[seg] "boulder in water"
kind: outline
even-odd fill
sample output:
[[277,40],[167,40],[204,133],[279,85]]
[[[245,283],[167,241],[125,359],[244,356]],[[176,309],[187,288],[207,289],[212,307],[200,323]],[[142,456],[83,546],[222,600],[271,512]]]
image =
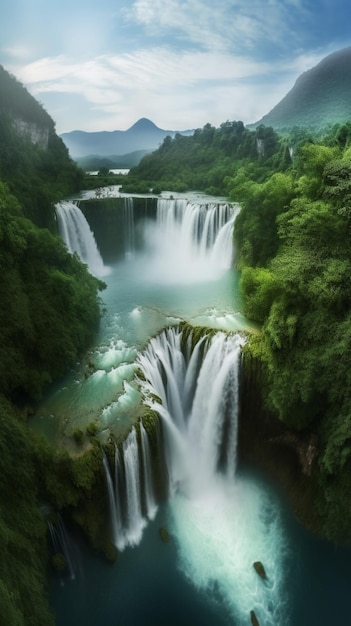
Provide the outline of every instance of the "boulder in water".
[[263,566],[262,562],[258,561],[257,561],[253,563],[253,566],[258,575],[264,580],[267,578],[264,566]]
[[251,621],[252,626],[260,626],[259,622],[256,616],[255,611],[251,610],[253,611],[250,611],[250,615]]

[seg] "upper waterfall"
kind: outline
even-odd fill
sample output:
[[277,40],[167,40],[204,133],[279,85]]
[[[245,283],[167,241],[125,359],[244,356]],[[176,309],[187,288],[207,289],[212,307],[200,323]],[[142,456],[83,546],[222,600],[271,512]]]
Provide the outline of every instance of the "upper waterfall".
[[103,276],[109,273],[109,269],[104,264],[96,243],[94,236],[84,215],[77,205],[70,201],[64,201],[56,204],[56,211],[59,233],[71,253],[77,253],[80,258],[88,267],[90,272],[96,276]]
[[156,223],[149,223],[146,233],[146,243],[149,249],[150,273],[153,279],[159,282],[176,283],[189,283],[200,282],[217,279],[223,272],[231,267],[233,259],[233,225],[239,210],[239,206],[223,203],[206,204],[189,202],[185,199],[167,199],[159,198],[157,205]]

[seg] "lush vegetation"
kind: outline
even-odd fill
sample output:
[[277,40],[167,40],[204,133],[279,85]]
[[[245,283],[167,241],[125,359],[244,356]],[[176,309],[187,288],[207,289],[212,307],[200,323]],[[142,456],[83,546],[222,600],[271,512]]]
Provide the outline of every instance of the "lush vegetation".
[[24,395],[33,399],[40,397],[45,386],[55,378],[63,374],[77,358],[80,352],[88,343],[97,326],[99,318],[99,304],[96,294],[102,284],[88,273],[77,257],[68,254],[63,241],[45,229],[39,229],[31,221],[24,217],[17,199],[9,193],[5,184],[0,183],[0,265],[3,270],[0,275],[1,304],[0,309],[0,359],[1,369],[0,392],[15,400],[21,399]]
[[216,195],[225,193],[225,178],[231,175],[236,164],[240,162],[248,167],[256,167],[257,173],[263,176],[268,167],[285,167],[285,163],[289,158],[287,145],[279,143],[279,138],[273,129],[262,126],[256,131],[251,131],[245,128],[242,122],[224,122],[218,129],[208,124],[197,130],[190,137],[176,134],[174,138],[166,137],[159,149],[143,158],[137,167],[132,168],[123,184],[123,191],[145,193],[151,190],[155,193],[165,190],[184,192],[188,190],[197,190]]
[[318,495],[316,504],[323,534],[334,540],[351,541],[351,512],[350,499],[351,475],[351,383],[349,362],[351,350],[351,265],[350,249],[351,220],[351,127],[347,124],[319,142],[302,144],[296,153],[293,163],[285,172],[273,171],[263,182],[256,182],[249,171],[238,170],[229,183],[231,197],[241,202],[243,207],[237,221],[236,236],[239,252],[239,265],[242,270],[241,285],[247,315],[262,324],[262,333],[250,344],[264,371],[263,396],[270,411],[290,429],[306,433],[317,433],[319,442],[319,458],[317,470]]
[[[57,462],[54,452],[39,444],[31,435],[25,423],[26,406],[40,397],[48,383],[64,373],[77,359],[82,350],[88,346],[98,325],[100,314],[99,291],[104,285],[90,274],[78,258],[69,254],[61,239],[54,232],[54,203],[78,187],[84,175],[69,158],[65,147],[54,131],[54,123],[42,108],[17,81],[0,68],[0,370],[0,461],[2,480],[0,494],[0,622],[17,626],[40,626],[52,623],[45,590],[48,559],[47,542],[47,526],[41,503],[58,508],[59,492],[55,493],[52,486],[60,483],[59,472],[83,494],[91,475],[82,463],[64,473],[64,461]],[[72,494],[68,489],[65,503],[71,504]]]
[[82,183],[82,189],[89,189],[87,190],[96,189],[96,197],[108,197],[109,193],[109,188],[117,185],[122,186],[126,179],[126,174],[116,173],[111,172],[106,166],[98,170],[97,174],[86,174]]
[[350,96],[351,92],[351,73],[350,68],[351,48],[349,47],[333,53],[324,58],[318,65],[300,75],[294,86],[276,106],[257,123],[257,125],[263,124],[274,128],[280,132],[290,132],[293,126],[307,127],[315,132],[325,131],[328,125],[341,124],[347,123],[351,116]]
[[54,122],[47,113],[19,82],[0,66],[0,180],[6,181],[10,192],[14,194],[20,202],[25,215],[40,226],[52,227],[53,221],[52,203],[76,191],[81,188],[84,173],[69,157],[67,148],[55,132]]
[[51,626],[53,619],[49,612],[45,590],[46,582],[47,551],[45,538],[46,532],[46,524],[38,503],[39,494],[37,486],[35,461],[32,448],[27,431],[20,418],[12,406],[0,396],[0,459],[1,479],[0,504],[0,623],[15,626]]

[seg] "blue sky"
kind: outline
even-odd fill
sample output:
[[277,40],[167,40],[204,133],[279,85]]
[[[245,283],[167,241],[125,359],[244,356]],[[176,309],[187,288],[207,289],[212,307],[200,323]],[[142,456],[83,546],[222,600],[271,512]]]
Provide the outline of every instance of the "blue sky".
[[127,129],[141,117],[148,117],[161,128],[169,130],[182,130],[201,127],[208,122],[216,126],[227,120],[257,121],[287,93],[302,72],[312,67],[331,52],[351,45],[350,14],[349,0],[215,0],[33,0],[11,0],[2,12],[0,24],[0,63],[20,80],[43,105],[54,120],[59,133],[77,129],[91,131]]

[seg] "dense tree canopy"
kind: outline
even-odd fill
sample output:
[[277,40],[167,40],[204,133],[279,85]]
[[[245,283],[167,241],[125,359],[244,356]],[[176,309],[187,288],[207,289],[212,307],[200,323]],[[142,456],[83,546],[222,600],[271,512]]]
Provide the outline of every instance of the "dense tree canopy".
[[272,161],[281,161],[277,167],[285,167],[285,146],[280,147],[278,135],[270,128],[261,127],[255,131],[247,130],[241,121],[227,122],[216,128],[207,123],[202,129],[197,129],[191,137],[176,134],[174,138],[166,137],[159,149],[143,158],[139,164],[131,170],[123,185],[123,191],[140,192],[167,190],[182,192],[190,189],[204,191],[213,195],[221,195],[226,193],[225,178],[233,173],[233,169],[239,163],[255,163],[256,173],[263,173]]
[[[98,325],[100,314],[99,290],[105,285],[91,275],[77,257],[70,254],[61,239],[55,234],[54,203],[79,187],[83,174],[69,158],[66,148],[55,133],[53,121],[27,91],[0,67],[0,461],[1,479],[0,502],[0,624],[40,626],[53,624],[46,597],[47,545],[47,525],[40,507],[40,499],[49,497],[49,490],[43,488],[44,480],[38,478],[41,456],[18,408],[40,397],[48,383],[65,372],[89,344]],[[35,142],[36,131],[40,139],[42,129],[45,141]]]
[[80,352],[87,344],[98,323],[99,315],[99,304],[95,294],[101,283],[88,273],[77,257],[68,254],[62,241],[45,229],[39,229],[29,220],[22,216],[18,202],[8,191],[5,185],[0,183],[0,266],[7,269],[0,274],[0,363],[2,374],[0,382],[0,392],[12,397],[16,394],[24,392],[33,398],[40,396],[44,387],[54,378],[64,373],[68,366],[74,362]]
[[349,503],[351,458],[351,382],[350,371],[351,309],[350,202],[351,156],[349,149],[336,144],[328,137],[324,142],[303,144],[300,148],[291,168],[283,174],[274,172],[261,184],[240,173],[230,183],[232,197],[242,201],[243,208],[238,220],[236,233],[239,249],[239,262],[242,269],[241,285],[247,314],[262,324],[262,333],[254,346],[267,374],[264,393],[268,407],[291,429],[317,433],[320,441],[319,474],[319,507],[325,534],[334,539],[351,539],[351,508]]

